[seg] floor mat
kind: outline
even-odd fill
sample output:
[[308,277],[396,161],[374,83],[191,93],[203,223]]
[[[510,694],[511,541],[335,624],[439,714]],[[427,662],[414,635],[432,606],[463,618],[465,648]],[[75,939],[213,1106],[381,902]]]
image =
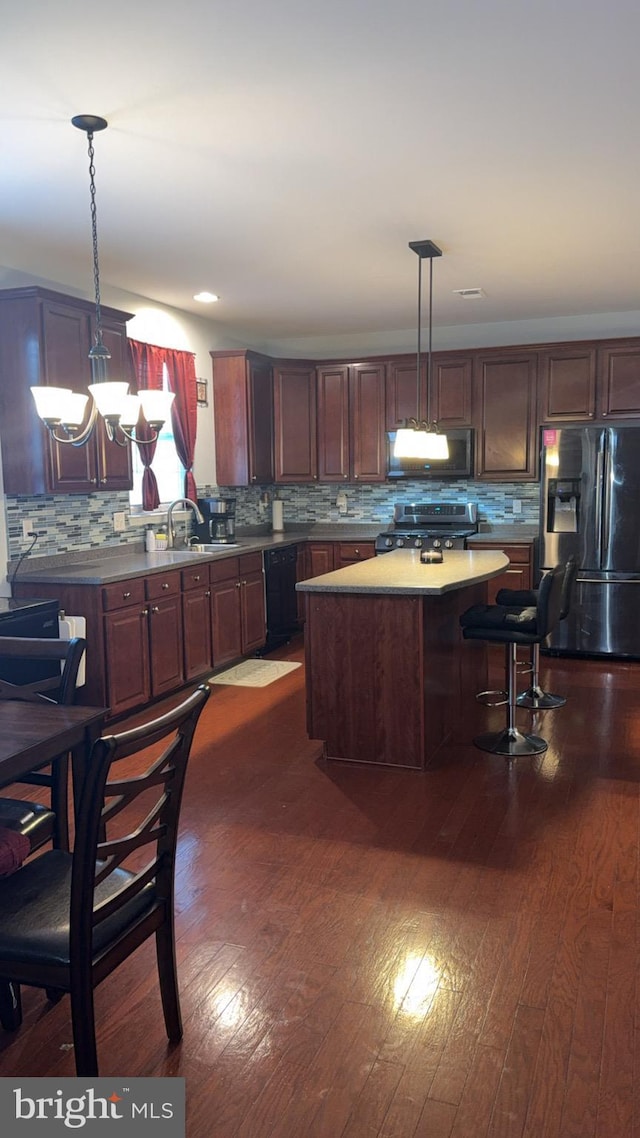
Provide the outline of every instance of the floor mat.
[[213,684],[234,685],[254,687],[262,687],[270,684],[295,669],[301,667],[301,663],[295,662],[255,660],[247,660],[227,670],[209,678],[208,683]]

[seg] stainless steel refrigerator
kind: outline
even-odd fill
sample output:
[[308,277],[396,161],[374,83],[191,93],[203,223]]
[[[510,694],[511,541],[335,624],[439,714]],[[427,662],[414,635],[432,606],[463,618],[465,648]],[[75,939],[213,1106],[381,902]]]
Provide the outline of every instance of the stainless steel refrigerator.
[[571,613],[557,628],[549,640],[549,649],[574,654],[607,655],[640,658],[640,427],[580,428],[544,429],[542,433],[542,465],[540,535],[540,567],[547,569],[575,554],[579,567]]

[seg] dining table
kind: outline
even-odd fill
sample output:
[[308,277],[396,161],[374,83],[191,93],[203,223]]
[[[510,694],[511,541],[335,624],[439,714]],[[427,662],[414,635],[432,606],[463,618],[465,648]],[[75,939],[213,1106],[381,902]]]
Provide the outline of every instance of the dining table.
[[75,812],[81,799],[82,790],[93,743],[100,736],[107,714],[107,708],[74,705],[68,706],[45,702],[30,702],[9,699],[0,701],[0,788],[20,780],[21,776],[27,774],[66,752],[71,753],[74,808]]

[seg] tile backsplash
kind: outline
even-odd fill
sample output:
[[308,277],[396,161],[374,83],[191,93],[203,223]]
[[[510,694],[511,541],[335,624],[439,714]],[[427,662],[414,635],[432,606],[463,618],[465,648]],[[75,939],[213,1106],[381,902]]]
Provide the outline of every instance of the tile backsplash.
[[[394,503],[429,500],[478,502],[480,520],[495,524],[537,524],[540,488],[534,483],[483,483],[459,480],[446,482],[402,480],[402,484],[308,484],[250,487],[199,487],[199,496],[228,496],[237,498],[236,521],[238,527],[271,524],[271,499],[275,496],[283,500],[285,525],[336,522],[380,524],[382,529],[391,523]],[[25,552],[29,544],[22,536],[22,521],[31,518],[40,534],[31,556],[93,549],[139,542],[142,535],[139,525],[117,534],[114,530],[114,512],[129,513],[129,495],[123,492],[118,494],[67,495],[5,498],[9,558],[15,559]],[[346,497],[346,513],[339,512],[336,500],[340,490]],[[520,513],[514,512],[513,501],[520,502]]]

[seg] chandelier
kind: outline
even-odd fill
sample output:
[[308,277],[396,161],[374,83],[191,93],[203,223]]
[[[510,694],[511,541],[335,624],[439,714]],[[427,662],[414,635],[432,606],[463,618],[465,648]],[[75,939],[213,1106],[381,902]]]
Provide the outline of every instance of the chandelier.
[[154,441],[169,415],[174,393],[155,390],[140,390],[137,395],[129,394],[128,382],[108,379],[108,362],[112,356],[103,341],[97,232],[96,194],[93,139],[94,133],[104,130],[108,124],[104,118],[91,115],[79,115],[71,119],[72,125],[86,133],[88,141],[95,306],[95,321],[94,342],[89,354],[92,382],[87,386],[92,400],[89,416],[85,423],[89,394],[52,386],[31,386],[38,415],[56,442],[80,446],[86,445],[93,434],[100,416],[103,421],[108,439],[120,446],[127,446],[129,441],[136,441],[135,431],[142,414],[148,429],[141,434],[141,441]]
[[[416,417],[407,419],[404,424],[396,433],[394,448],[394,455],[401,458],[434,459],[446,459],[449,455],[448,442],[445,434],[441,433],[437,424],[431,417],[432,327],[433,265],[433,259],[442,255],[441,249],[430,240],[409,242],[409,246],[418,256],[418,318],[417,341],[416,382]],[[426,420],[420,420],[421,327],[422,323],[422,261],[429,258],[428,346],[426,385]]]

